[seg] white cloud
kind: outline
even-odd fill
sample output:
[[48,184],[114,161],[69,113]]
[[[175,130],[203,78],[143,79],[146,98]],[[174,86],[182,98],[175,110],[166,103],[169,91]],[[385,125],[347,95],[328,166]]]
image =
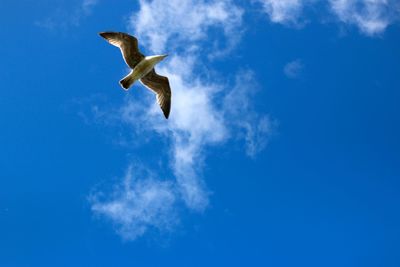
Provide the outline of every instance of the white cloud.
[[302,71],[304,66],[303,65],[302,61],[299,59],[297,59],[288,63],[284,66],[284,73],[287,77],[292,79],[297,78],[298,78]]
[[360,30],[362,32],[370,36],[376,35],[382,33],[393,22],[395,9],[394,6],[394,2],[389,0],[330,0],[332,10],[341,22],[357,26]]
[[[225,86],[211,83],[206,80],[202,80],[196,77],[191,61],[186,61],[180,57],[174,57],[167,65],[159,69],[160,73],[169,77],[170,83],[173,90],[173,106],[169,121],[165,122],[153,97],[148,98],[145,105],[139,107],[134,100],[129,98],[121,110],[123,120],[134,128],[146,129],[157,132],[172,140],[171,153],[172,157],[171,164],[182,197],[188,207],[195,210],[202,211],[208,204],[208,193],[200,174],[203,164],[204,150],[209,146],[222,144],[234,135],[240,137],[246,141],[246,150],[248,155],[253,157],[265,147],[271,126],[268,117],[259,116],[252,106],[252,97],[256,90],[253,74],[249,72],[240,72],[237,76],[234,84]],[[222,104],[218,105],[216,99],[222,99]]]
[[202,150],[206,145],[220,142],[224,140],[226,136],[226,131],[224,123],[218,110],[213,105],[212,97],[216,92],[218,87],[196,78],[191,69],[192,63],[179,57],[175,57],[163,68],[159,69],[159,73],[168,76],[173,92],[173,103],[170,118],[167,122],[160,114],[160,110],[153,96],[147,98],[144,105],[138,107],[135,101],[128,98],[124,106],[121,107],[122,120],[135,128],[145,129],[150,132],[155,131],[167,137],[172,139],[171,156],[172,154],[171,164],[182,196],[187,206],[193,209],[201,211],[208,205],[208,194],[202,181],[198,174],[198,169],[202,164]]
[[178,221],[174,207],[176,200],[173,184],[167,181],[159,181],[151,177],[149,173],[142,174],[140,180],[133,172],[132,166],[130,166],[127,171],[122,184],[115,187],[110,199],[101,199],[102,194],[97,193],[89,198],[92,204],[92,211],[96,214],[103,216],[111,220],[114,224],[118,233],[126,240],[132,240],[141,236],[150,229],[156,229],[160,231],[167,231],[174,227]]
[[[175,51],[178,49],[194,52],[200,49],[202,53],[204,47],[199,45],[205,40],[211,48],[208,52],[220,53],[222,51],[231,49],[240,37],[240,28],[242,21],[243,10],[237,6],[230,0],[208,1],[200,0],[196,1],[190,0],[156,0],[150,1],[144,0],[140,0],[140,10],[132,16],[130,22],[135,34],[140,37],[140,42],[144,45],[149,47],[151,52],[160,53],[167,51]],[[215,29],[219,30],[224,38],[218,38],[218,36],[209,36],[210,29]],[[219,45],[221,41],[225,41],[225,46]]]
[[271,21],[276,23],[287,24],[297,24],[299,18],[301,14],[305,0],[259,0],[259,1],[263,6],[264,10],[268,15]]
[[[106,112],[98,111],[101,115],[113,113],[111,120],[117,119],[132,128],[133,132],[138,134],[132,138],[141,142],[140,136],[152,136],[156,139],[163,137],[170,146],[167,155],[175,180],[171,183],[176,200],[183,201],[184,205],[193,211],[202,212],[208,206],[210,193],[205,184],[202,173],[205,162],[205,152],[209,147],[222,145],[230,140],[243,140],[246,148],[246,155],[254,157],[265,148],[268,139],[277,124],[266,115],[261,115],[256,112],[253,103],[253,97],[258,89],[252,71],[242,71],[237,74],[234,82],[222,85],[201,79],[196,75],[192,61],[176,56],[159,69],[158,72],[169,77],[170,83],[173,90],[173,104],[170,117],[168,121],[164,119],[152,93],[145,91],[145,96],[138,101],[132,97],[128,96],[124,104],[119,108],[119,112]],[[110,212],[102,212],[118,224],[120,220]],[[100,210],[110,210],[108,202],[104,208],[100,202],[95,209]],[[117,205],[121,211],[129,206],[123,205]],[[128,231],[117,231],[124,236]],[[141,220],[139,220],[142,228],[146,224]],[[160,225],[164,225],[164,218]],[[107,121],[111,118],[102,118]],[[138,227],[135,223],[130,225]],[[113,201],[111,207],[115,206]],[[174,205],[169,208],[173,209]]]
[[54,11],[54,13],[47,17],[41,20],[36,21],[35,25],[49,30],[53,30],[61,28],[64,29],[71,27],[75,27],[79,26],[83,18],[89,16],[92,12],[93,8],[98,4],[99,0],[82,0],[79,5],[75,6],[74,10],[68,10],[64,7],[61,7]]
[[[253,106],[252,99],[258,88],[254,80],[253,72],[247,71],[239,72],[234,83],[224,85],[211,83],[207,80],[202,80],[196,76],[191,60],[187,61],[180,57],[176,56],[158,71],[162,74],[168,76],[173,90],[173,105],[170,118],[167,123],[161,115],[153,96],[146,98],[144,105],[137,105],[137,101],[128,98],[126,102],[121,108],[121,118],[126,123],[137,130],[155,131],[172,141],[171,154],[171,164],[181,196],[187,206],[191,209],[201,211],[208,205],[208,191],[201,176],[201,170],[203,165],[204,151],[208,146],[224,144],[232,136],[246,141],[246,151],[249,156],[253,157],[265,148],[269,136],[275,124],[268,116],[257,114]],[[216,103],[220,99],[221,104]]]
[[357,26],[361,32],[369,36],[374,36],[383,33],[388,26],[398,21],[400,14],[400,5],[398,1],[392,0],[330,0],[326,1],[314,0],[256,0],[262,4],[266,13],[272,22],[295,26],[299,26],[299,19],[304,16],[304,10],[306,6],[319,5],[314,9],[322,12],[326,12],[326,6],[341,23]]
[[[168,77],[172,90],[172,107],[169,119],[165,121],[153,94],[146,90],[139,102],[129,95],[117,112],[96,112],[103,115],[113,113],[112,119],[119,119],[138,135],[132,138],[142,143],[144,136],[165,140],[165,144],[169,144],[167,152],[168,163],[174,177],[169,192],[174,195],[175,203],[180,201],[190,210],[201,212],[208,206],[210,192],[207,188],[202,175],[207,149],[213,146],[222,145],[229,140],[244,139],[247,154],[252,157],[264,149],[273,124],[268,116],[258,114],[253,106],[252,97],[257,90],[254,80],[254,75],[249,71],[239,71],[235,80],[231,82],[232,74],[221,81],[219,73],[210,72],[205,66],[209,67],[212,57],[206,57],[203,53],[212,53],[220,56],[231,49],[241,35],[242,10],[229,0],[198,1],[178,0],[163,1],[159,0],[149,1],[140,0],[140,10],[131,17],[130,26],[142,46],[148,46],[153,54],[172,50],[176,52],[158,66],[157,72]],[[129,215],[131,205],[116,205],[112,202],[98,203],[95,210],[101,211],[117,224],[121,224],[120,216],[113,213],[115,205],[120,215],[126,208]],[[138,221],[139,225],[131,223],[128,225],[141,228],[156,225],[154,221],[148,222],[137,217],[129,216],[129,222]],[[166,225],[164,216],[154,216],[156,222],[160,218],[160,225]],[[176,205],[170,204],[166,210],[174,209]],[[129,203],[123,198],[116,203]],[[137,91],[133,90],[132,95],[137,95]],[[123,236],[126,231],[119,230]],[[223,32],[222,36],[215,32]],[[159,209],[161,213],[165,209]],[[159,155],[164,158],[165,154]]]

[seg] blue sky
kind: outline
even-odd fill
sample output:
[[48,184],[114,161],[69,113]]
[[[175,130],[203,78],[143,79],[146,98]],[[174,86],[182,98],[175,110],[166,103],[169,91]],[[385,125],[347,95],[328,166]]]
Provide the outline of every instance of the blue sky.
[[[400,266],[400,156],[400,109],[398,103],[400,96],[400,4],[392,0],[256,0],[252,1],[180,0],[105,1],[101,0],[45,1],[4,1],[0,2],[1,41],[0,60],[0,122],[2,126],[0,143],[0,267],[29,266]],[[124,31],[138,37],[141,51],[146,55],[168,53],[169,57],[157,66],[157,71],[169,77],[173,93],[172,109],[169,121],[164,119],[151,93],[136,83],[127,94],[117,83],[128,71],[118,50],[98,36],[98,32],[107,30]]]

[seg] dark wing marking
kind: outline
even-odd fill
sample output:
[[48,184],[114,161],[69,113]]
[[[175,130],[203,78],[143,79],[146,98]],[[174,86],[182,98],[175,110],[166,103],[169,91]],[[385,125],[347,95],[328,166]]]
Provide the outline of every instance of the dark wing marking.
[[153,68],[147,75],[140,79],[141,82],[147,87],[151,90],[156,93],[157,97],[157,101],[161,108],[164,114],[165,118],[167,118],[168,119],[170,111],[171,105],[171,91],[168,78],[164,76],[158,75]]
[[124,59],[126,63],[129,67],[133,69],[144,57],[140,52],[138,48],[138,42],[136,38],[130,35],[120,32],[102,32],[98,34],[105,39],[111,44],[120,48]]

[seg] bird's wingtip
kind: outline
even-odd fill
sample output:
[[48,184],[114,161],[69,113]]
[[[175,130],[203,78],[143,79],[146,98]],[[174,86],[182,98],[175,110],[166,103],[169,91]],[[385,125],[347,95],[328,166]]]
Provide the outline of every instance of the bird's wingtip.
[[99,32],[98,34],[105,39],[107,39],[107,37],[109,37],[111,32]]
[[163,113],[165,117],[165,119],[168,119],[170,114],[170,110],[163,110]]

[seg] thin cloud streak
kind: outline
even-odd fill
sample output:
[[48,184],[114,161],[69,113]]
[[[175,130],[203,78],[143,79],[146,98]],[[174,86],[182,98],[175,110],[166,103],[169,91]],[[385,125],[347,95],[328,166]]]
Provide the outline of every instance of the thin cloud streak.
[[81,23],[82,19],[88,16],[90,16],[94,8],[99,2],[99,0],[83,0],[76,6],[74,10],[69,12],[62,8],[57,9],[54,13],[48,17],[41,20],[36,21],[35,24],[37,26],[51,31],[58,29],[66,29],[70,27],[78,27]]

